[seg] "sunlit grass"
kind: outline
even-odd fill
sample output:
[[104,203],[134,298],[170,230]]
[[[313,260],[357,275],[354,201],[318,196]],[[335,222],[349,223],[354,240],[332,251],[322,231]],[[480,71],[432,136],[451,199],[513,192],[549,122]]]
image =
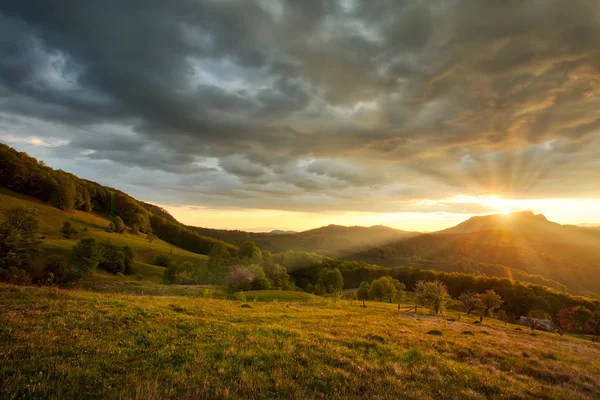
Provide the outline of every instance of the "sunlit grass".
[[[536,398],[569,399],[596,398],[600,397],[600,352],[597,345],[576,338],[528,330],[489,319],[478,325],[453,313],[439,317],[397,311],[395,305],[367,302],[367,309],[347,300],[314,302],[253,302],[249,291],[246,301],[230,301],[198,296],[158,296],[96,293],[85,291],[0,285],[1,320],[0,329],[0,398],[114,398],[129,399],[210,398],[382,398],[435,399]],[[441,331],[441,336],[427,333],[433,330]],[[141,282],[142,286],[162,286]]]

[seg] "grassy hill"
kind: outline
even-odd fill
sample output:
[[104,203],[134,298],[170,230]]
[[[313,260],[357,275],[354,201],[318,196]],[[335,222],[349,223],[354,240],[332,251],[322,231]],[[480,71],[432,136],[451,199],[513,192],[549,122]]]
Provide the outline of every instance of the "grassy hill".
[[292,233],[281,232],[273,233],[257,233],[240,231],[222,230],[197,227],[187,227],[203,236],[211,237],[240,246],[244,240],[253,240],[262,250],[266,250],[276,253],[292,250],[294,251],[314,253],[329,256],[339,257],[365,250],[387,243],[415,236],[419,233],[399,230],[383,226],[374,226],[370,227],[330,225],[302,232]]
[[597,250],[600,246],[600,234],[593,230],[550,222],[544,216],[526,212],[508,216],[498,215],[472,218],[454,227],[437,233],[423,235],[387,244],[384,249],[378,248],[355,254],[349,258],[391,266],[403,264],[442,270],[454,270],[474,273],[460,268],[470,268],[469,262],[473,263],[472,267],[487,275],[512,277],[521,280],[544,284],[555,287],[554,281],[565,286],[571,291],[578,293],[600,293],[600,254]]
[[398,311],[393,305],[369,302],[366,309],[348,301],[324,303],[241,302],[210,298],[92,293],[87,291],[12,286],[0,284],[0,301],[4,307],[0,317],[0,398],[166,399],[218,398],[229,399],[287,398],[292,399],[323,398],[353,399],[374,398],[439,399],[531,398],[562,399],[590,399],[600,397],[600,348],[591,342],[574,337],[529,330],[487,318],[482,325],[475,325],[472,319],[449,313],[439,317]]
[[[102,216],[77,210],[63,211],[31,197],[0,188],[0,219],[6,210],[15,206],[24,206],[35,210],[40,221],[39,232],[42,238],[42,247],[46,255],[55,254],[67,255],[80,237],[92,237],[101,242],[110,242],[119,246],[130,246],[134,253],[135,267],[134,265],[135,274],[140,274],[146,279],[157,282],[161,281],[164,268],[152,265],[151,264],[159,254],[168,254],[177,262],[188,260],[198,264],[206,263],[207,256],[190,252],[177,247],[158,239],[154,240],[151,244],[141,235],[126,232],[122,233],[107,232],[109,221]],[[64,238],[59,232],[62,226],[68,220],[79,232],[78,237],[71,239]]]

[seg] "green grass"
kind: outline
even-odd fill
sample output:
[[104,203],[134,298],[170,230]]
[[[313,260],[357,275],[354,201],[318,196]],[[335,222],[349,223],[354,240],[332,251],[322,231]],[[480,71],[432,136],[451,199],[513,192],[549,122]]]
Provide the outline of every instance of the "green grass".
[[[236,399],[278,398],[325,399],[401,398],[406,399],[481,399],[492,398],[591,399],[600,397],[600,348],[588,341],[544,332],[516,331],[515,327],[487,319],[480,327],[467,318],[452,322],[455,313],[438,317],[397,311],[394,305],[368,302],[365,309],[356,302],[330,300],[324,303],[246,302],[189,296],[109,294],[86,291],[0,285],[0,398],[171,399],[223,398]],[[433,330],[440,330],[441,336],[426,334]],[[142,281],[141,286],[162,286]]]
[[[42,238],[42,247],[46,256],[53,254],[61,254],[67,256],[78,239],[84,237],[92,237],[101,242],[109,242],[119,246],[128,246],[132,248],[136,264],[136,274],[140,274],[146,279],[157,282],[162,279],[162,272],[155,266],[151,265],[159,254],[169,254],[175,262],[191,261],[197,264],[205,264],[208,256],[192,253],[158,239],[149,244],[142,235],[127,233],[120,234],[106,231],[110,221],[103,216],[76,210],[62,211],[31,197],[0,188],[0,218],[7,209],[17,206],[24,206],[35,210],[40,223],[39,232]],[[59,233],[62,226],[68,220],[79,232],[78,237],[71,239],[66,239]]]

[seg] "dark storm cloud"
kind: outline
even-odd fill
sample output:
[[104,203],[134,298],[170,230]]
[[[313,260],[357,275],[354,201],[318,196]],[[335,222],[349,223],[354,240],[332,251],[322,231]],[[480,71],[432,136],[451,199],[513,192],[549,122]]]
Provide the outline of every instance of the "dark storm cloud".
[[[385,201],[439,197],[476,191],[486,195],[490,190],[522,197],[535,192],[551,197],[564,194],[559,188],[568,181],[575,194],[598,195],[588,182],[598,178],[589,168],[597,165],[600,122],[600,8],[595,1],[294,1],[164,1],[160,0],[60,1],[4,0],[0,5],[0,119],[3,136],[52,136],[66,143],[52,151],[55,157],[83,162],[109,161],[136,168],[136,182],[145,171],[164,171],[166,178],[147,181],[147,187],[158,192],[169,187],[182,198],[214,204],[265,205],[282,208],[313,206],[325,200],[325,207],[348,210],[365,208],[361,195]],[[16,117],[17,125],[6,122]]]

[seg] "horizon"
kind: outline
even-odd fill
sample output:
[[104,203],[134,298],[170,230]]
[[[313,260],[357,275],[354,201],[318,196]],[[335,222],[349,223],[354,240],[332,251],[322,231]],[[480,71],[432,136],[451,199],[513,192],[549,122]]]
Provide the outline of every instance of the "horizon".
[[[600,184],[600,28],[594,3],[484,2],[468,8],[449,2],[403,3],[363,3],[347,0],[305,3],[230,0],[226,2],[197,1],[192,4],[157,2],[145,3],[143,12],[118,4],[56,4],[51,11],[26,2],[8,1],[0,5],[0,61],[0,140],[55,167],[121,190],[145,201],[163,206],[185,224],[221,229],[257,229],[306,230],[330,224],[367,226],[384,225],[397,229],[428,232],[447,228],[473,216],[530,209],[564,225],[600,222]],[[96,24],[97,14],[113,23]]]

